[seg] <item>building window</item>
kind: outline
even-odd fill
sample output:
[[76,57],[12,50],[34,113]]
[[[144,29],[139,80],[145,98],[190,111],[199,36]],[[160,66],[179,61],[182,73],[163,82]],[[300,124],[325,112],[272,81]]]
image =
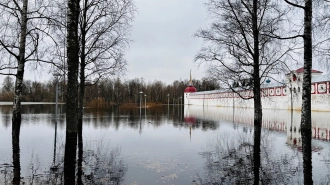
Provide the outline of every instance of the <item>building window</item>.
[[298,80],[297,79],[297,77],[294,73],[292,79],[294,81]]

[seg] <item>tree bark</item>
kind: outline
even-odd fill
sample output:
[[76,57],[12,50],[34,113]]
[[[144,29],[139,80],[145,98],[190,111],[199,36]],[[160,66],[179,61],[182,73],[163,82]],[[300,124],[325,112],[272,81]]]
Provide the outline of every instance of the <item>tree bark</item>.
[[[85,88],[85,78],[86,58],[86,53],[85,49],[86,41],[86,18],[87,10],[86,8],[87,4],[87,0],[84,0],[83,4],[82,13],[82,21],[80,29],[81,35],[80,34],[81,40],[80,60],[80,78],[79,91],[78,116],[78,126],[82,131],[82,126],[83,108],[84,104]],[[79,133],[78,135],[78,139],[80,142]]]
[[78,164],[77,183],[78,185],[83,184],[82,181],[82,177],[83,171],[82,167],[83,155],[83,137],[82,133],[83,125],[83,108],[84,104],[85,88],[85,71],[86,63],[85,59],[86,59],[85,49],[86,41],[85,43],[86,35],[86,31],[85,31],[87,22],[86,24],[87,8],[86,10],[88,0],[84,0],[83,2],[82,15],[82,24],[80,28],[81,36],[81,40],[80,61],[80,82],[79,87],[78,118]]
[[77,176],[77,183],[78,185],[82,185],[83,184],[82,180],[83,172],[82,161],[83,163],[83,142],[82,135],[83,137],[82,132],[82,120],[79,119],[78,124],[78,166],[77,171],[78,169]]
[[21,13],[20,33],[19,54],[17,58],[18,62],[15,84],[14,94],[13,107],[13,113],[12,120],[13,124],[20,123],[21,121],[21,98],[23,79],[24,74],[25,58],[26,39],[27,31],[27,20],[28,22],[27,16],[28,0],[24,0],[23,3],[23,7]]
[[20,184],[20,144],[19,140],[21,121],[21,98],[23,79],[24,74],[25,58],[26,39],[27,31],[27,23],[28,19],[27,16],[28,0],[23,0],[23,6],[21,12],[20,34],[19,53],[17,57],[18,63],[16,75],[14,94],[13,106],[12,123],[12,138],[13,160],[13,184],[18,185]]
[[79,0],[68,0],[68,9],[67,36],[67,53],[68,75],[67,95],[66,93],[67,100],[66,105],[66,143],[65,147],[64,168],[64,183],[69,185],[75,184],[75,171],[76,161],[77,139],[78,111],[78,76],[79,58],[78,51],[79,53],[78,30],[78,21],[80,8],[79,5]]
[[257,0],[253,0],[253,10],[252,21],[253,37],[254,41],[253,62],[253,78],[254,86],[253,90],[254,96],[254,138],[253,157],[254,161],[253,165],[254,175],[254,184],[256,185],[260,184],[259,183],[260,174],[259,176],[260,167],[260,147],[262,119],[262,106],[261,101],[260,84],[259,63],[259,41],[258,20],[257,14],[258,6],[258,2]]
[[302,90],[303,90],[302,95],[302,102],[301,125],[302,144],[303,156],[303,166],[304,180],[304,184],[309,185],[313,184],[312,173],[312,161],[311,138],[312,134],[311,131],[312,127],[311,126],[311,81],[312,59],[312,0],[306,0],[304,10],[305,15],[304,18],[304,66]]

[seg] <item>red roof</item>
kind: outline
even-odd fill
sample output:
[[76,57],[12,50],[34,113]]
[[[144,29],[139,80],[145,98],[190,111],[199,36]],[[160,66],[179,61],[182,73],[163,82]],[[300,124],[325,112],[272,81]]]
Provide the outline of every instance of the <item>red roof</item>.
[[[300,68],[294,71],[297,73],[303,73],[304,69],[302,66],[301,68]],[[316,70],[312,69],[311,72],[312,73],[323,73],[323,72]]]
[[196,88],[192,86],[188,86],[184,91],[185,93],[190,92],[197,92]]

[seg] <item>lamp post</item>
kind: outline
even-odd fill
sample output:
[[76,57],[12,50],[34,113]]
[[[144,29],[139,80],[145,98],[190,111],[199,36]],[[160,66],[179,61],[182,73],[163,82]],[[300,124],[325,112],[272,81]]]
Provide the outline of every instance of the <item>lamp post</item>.
[[171,95],[167,94],[168,105],[167,103],[168,107],[168,115],[169,113],[169,96]]
[[55,110],[55,127],[54,144],[54,148],[53,163],[50,169],[51,171],[55,172],[57,170],[57,166],[55,165],[56,155],[56,151],[57,135],[57,119],[58,115],[57,117],[58,111],[58,80],[59,82],[58,77],[62,74],[56,73],[54,75],[56,78],[56,95],[55,99],[56,103]]
[[140,92],[140,117],[141,115],[141,101],[143,92],[141,90]]
[[57,121],[58,106],[58,80],[59,82],[58,77],[62,74],[56,73],[54,75],[56,78],[56,95],[55,100],[56,98],[55,102],[56,100],[55,114],[55,121]]
[[144,95],[145,99],[145,122],[146,120],[146,106],[147,108],[146,103],[146,99],[147,95],[146,94]]

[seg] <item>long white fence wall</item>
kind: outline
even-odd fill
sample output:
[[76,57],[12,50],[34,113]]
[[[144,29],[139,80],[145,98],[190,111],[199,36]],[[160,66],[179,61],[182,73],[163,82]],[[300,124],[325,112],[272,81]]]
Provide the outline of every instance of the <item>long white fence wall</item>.
[[[237,93],[231,92],[226,92],[217,90],[215,91],[210,91],[191,93],[187,93],[185,96],[185,104],[194,105],[204,106],[227,107],[254,108],[253,97],[253,91],[244,91],[240,92],[240,97]],[[291,107],[295,110],[301,110],[302,100],[302,91],[297,89],[290,91],[288,87],[275,87],[271,88],[266,88],[262,89],[262,108],[275,109],[291,109]],[[328,81],[327,83],[312,84],[312,90],[311,94],[312,100],[312,110],[317,111],[330,111],[330,91],[329,85]]]

